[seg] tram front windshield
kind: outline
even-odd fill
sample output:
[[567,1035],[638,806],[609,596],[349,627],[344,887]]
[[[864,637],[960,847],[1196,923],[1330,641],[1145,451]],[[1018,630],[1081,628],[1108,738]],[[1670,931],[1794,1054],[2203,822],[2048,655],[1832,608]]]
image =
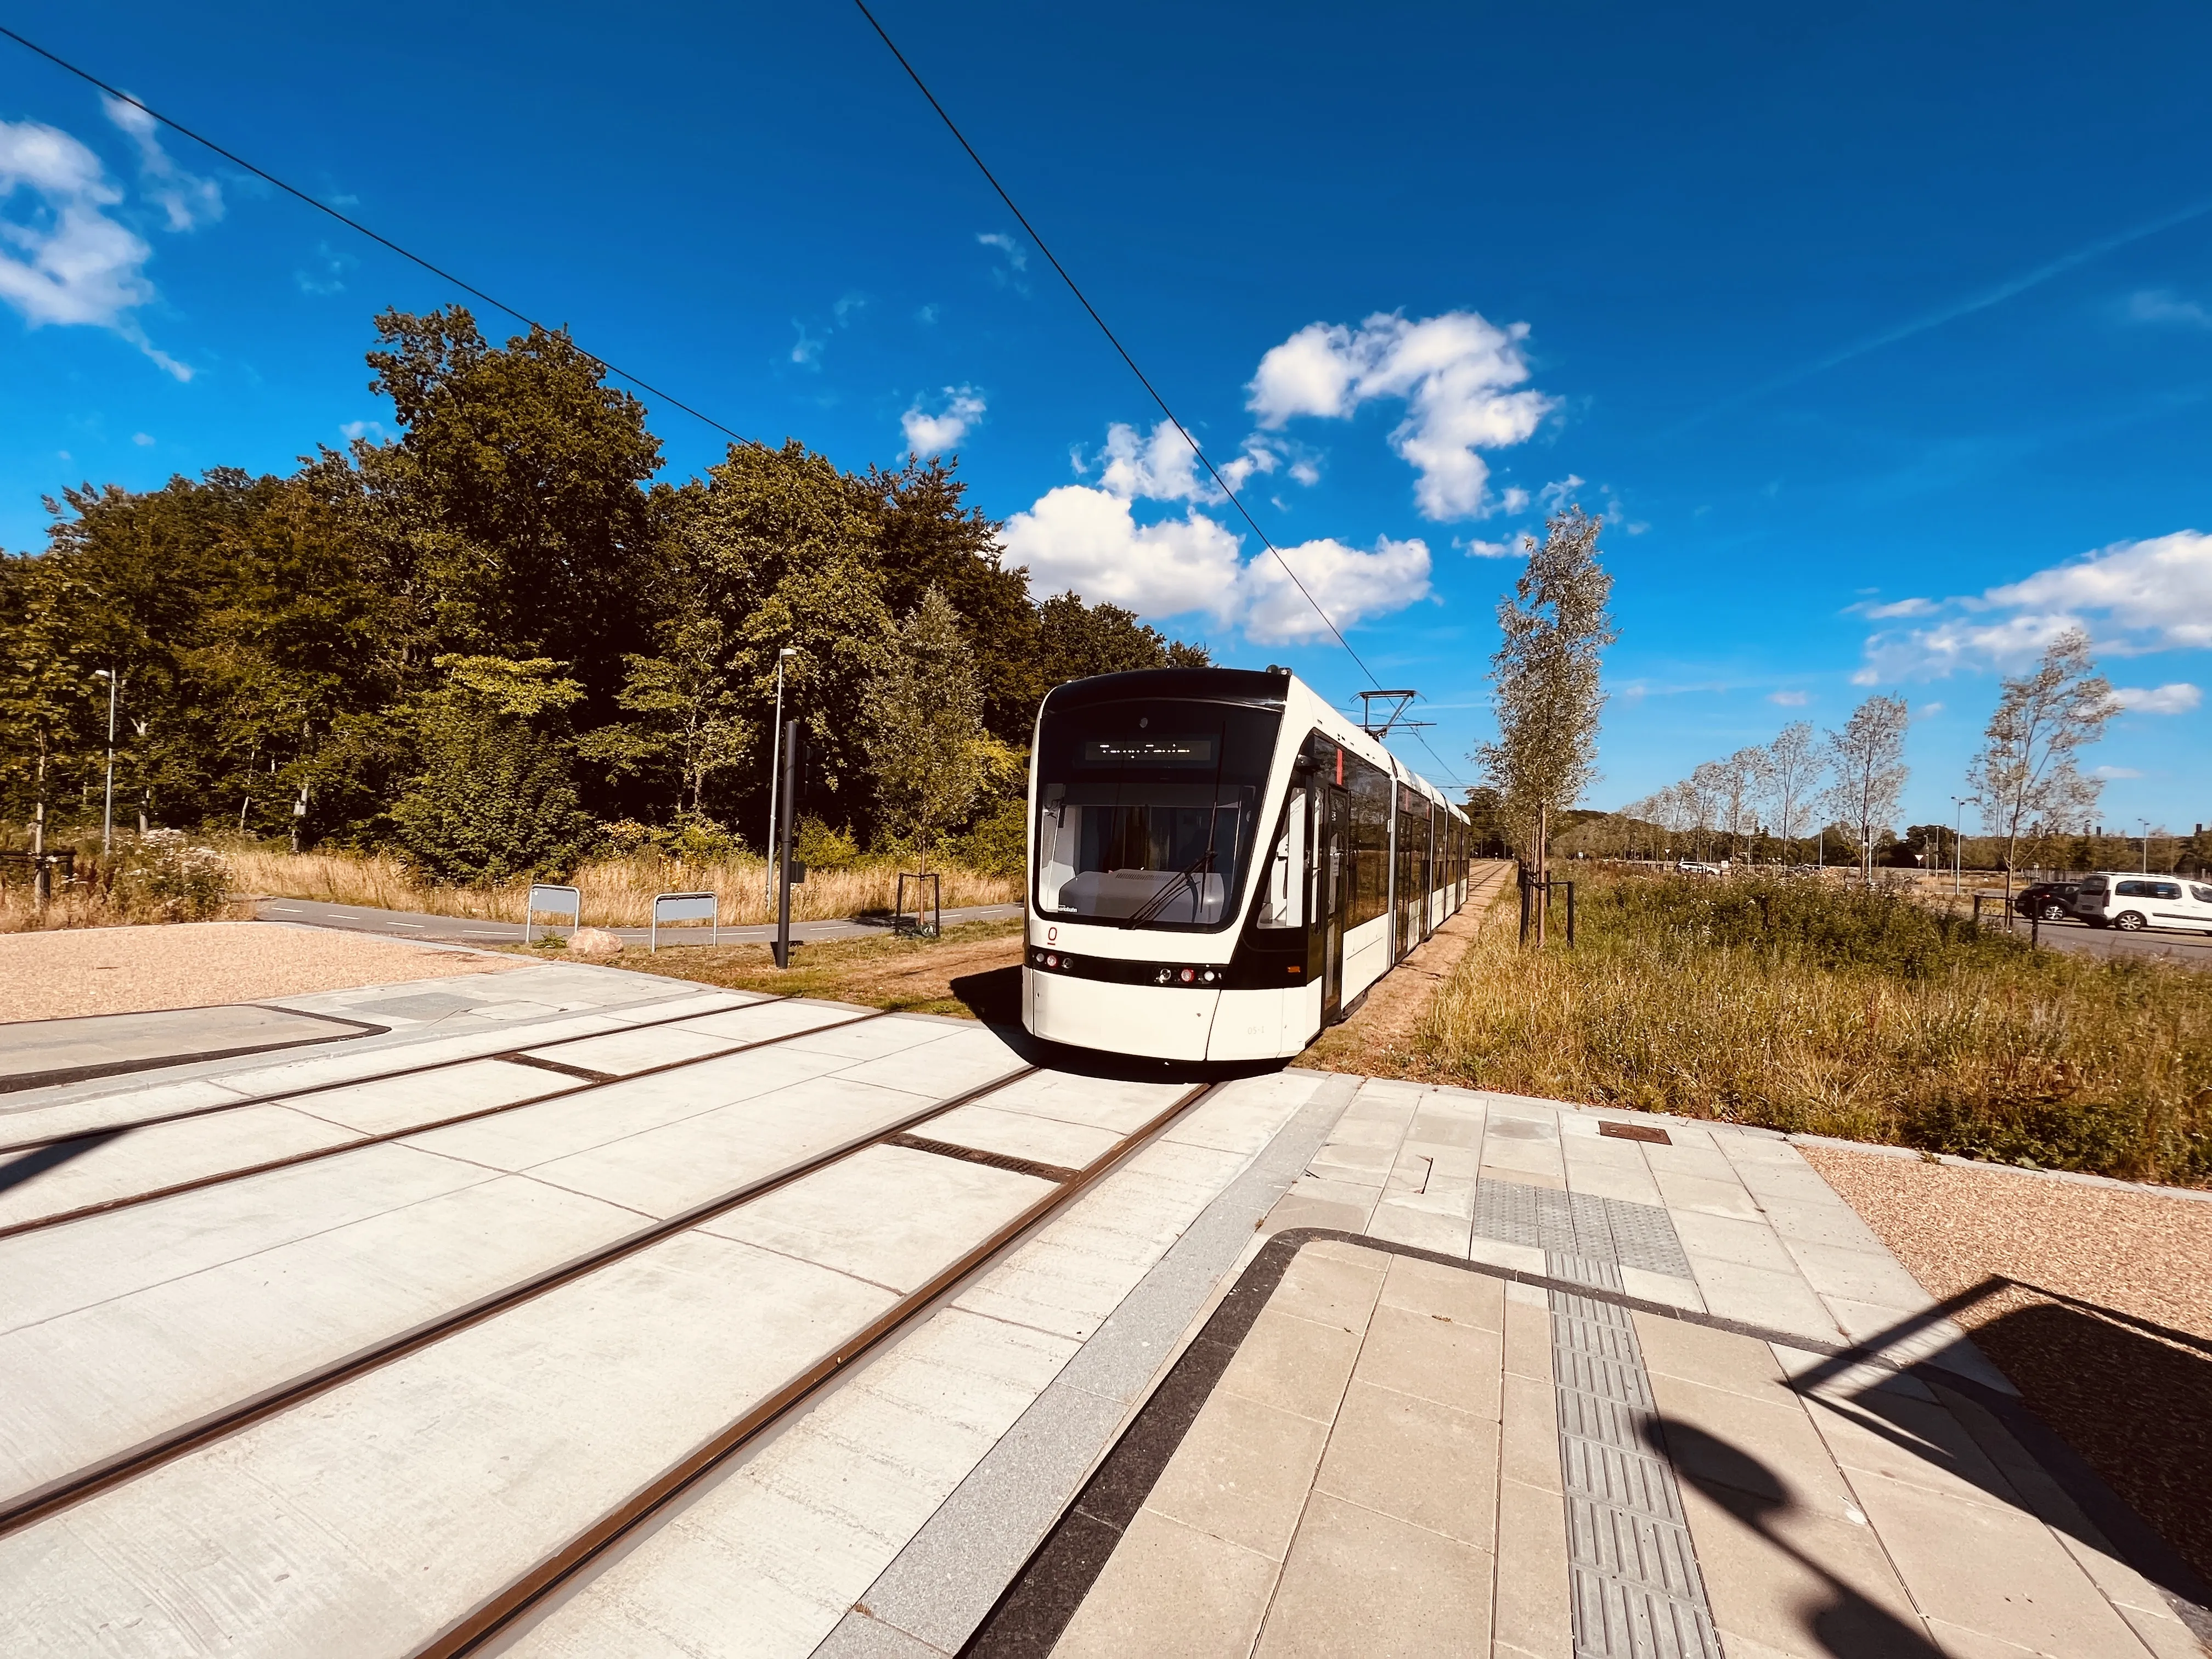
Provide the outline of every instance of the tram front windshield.
[[1035,889],[1038,911],[1049,916],[1128,926],[1189,929],[1218,927],[1231,914],[1249,860],[1281,714],[1276,711],[1215,703],[1151,701],[1046,712],[1039,735]]

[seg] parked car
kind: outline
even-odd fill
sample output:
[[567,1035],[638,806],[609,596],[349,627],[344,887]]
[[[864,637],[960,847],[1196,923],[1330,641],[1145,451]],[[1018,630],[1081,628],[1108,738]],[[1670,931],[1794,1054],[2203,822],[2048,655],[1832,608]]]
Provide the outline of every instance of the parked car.
[[2100,872],[2088,877],[2080,884],[2074,899],[2074,915],[2092,925],[2132,932],[2152,928],[2188,930],[2212,933],[2212,884],[2174,877],[2155,877],[2128,872]]
[[2076,882],[2037,882],[2026,887],[2014,896],[2013,908],[2021,917],[2038,918],[2045,921],[2059,921],[2074,915],[2073,902],[2081,884]]

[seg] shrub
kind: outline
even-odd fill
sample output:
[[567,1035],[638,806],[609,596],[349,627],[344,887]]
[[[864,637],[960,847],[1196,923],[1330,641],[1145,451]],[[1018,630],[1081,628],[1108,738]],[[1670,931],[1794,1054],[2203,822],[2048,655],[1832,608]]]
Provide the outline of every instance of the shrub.
[[192,845],[180,830],[155,829],[131,839],[125,847],[113,881],[129,912],[170,921],[206,921],[219,914],[228,901],[232,888],[229,862],[213,848]]
[[800,819],[793,832],[793,861],[811,870],[845,870],[858,865],[862,856],[856,841],[848,832],[833,828],[819,818],[811,816]]
[[955,841],[955,857],[969,867],[989,874],[1018,878],[1024,873],[1026,855],[1027,807],[1024,798],[1002,801]]

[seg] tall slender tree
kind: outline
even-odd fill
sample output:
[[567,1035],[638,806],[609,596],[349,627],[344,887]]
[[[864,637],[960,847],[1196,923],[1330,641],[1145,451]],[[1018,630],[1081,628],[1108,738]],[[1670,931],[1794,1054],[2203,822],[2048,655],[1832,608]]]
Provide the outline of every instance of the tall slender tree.
[[[1492,659],[1492,702],[1499,735],[1495,742],[1480,745],[1472,756],[1499,793],[1516,843],[1541,879],[1548,878],[1548,845],[1551,823],[1577,802],[1595,775],[1597,733],[1604,701],[1600,673],[1601,653],[1617,637],[1607,607],[1613,580],[1599,562],[1597,544],[1603,520],[1572,506],[1548,520],[1543,542],[1524,537],[1527,561],[1510,597],[1500,601],[1498,614],[1504,641]],[[1544,939],[1543,908],[1539,906],[1539,943]]]
[[866,689],[867,748],[884,807],[893,827],[915,847],[924,872],[937,837],[967,816],[982,787],[990,762],[981,719],[982,700],[953,607],[939,590],[931,587],[897,630],[886,666]]
[[1786,725],[1765,750],[1767,800],[1782,839],[1793,851],[1797,820],[1808,799],[1816,793],[1825,763],[1810,722],[1800,720]]
[[2105,724],[2118,712],[2109,682],[2095,668],[2088,634],[2075,626],[2052,640],[2035,669],[2025,676],[2006,678],[1968,779],[1980,799],[1984,826],[2006,839],[2006,892],[2012,894],[2016,850],[2023,832],[2033,825],[2081,822],[2094,811],[2102,785],[2079,771],[2075,757],[2078,750],[2100,738]]
[[1863,880],[1871,880],[1875,826],[1889,824],[1896,813],[1910,770],[1904,760],[1905,740],[1909,725],[1909,708],[1905,698],[1877,696],[1859,705],[1841,730],[1829,732],[1828,750],[1834,777],[1828,796],[1842,820],[1858,829]]

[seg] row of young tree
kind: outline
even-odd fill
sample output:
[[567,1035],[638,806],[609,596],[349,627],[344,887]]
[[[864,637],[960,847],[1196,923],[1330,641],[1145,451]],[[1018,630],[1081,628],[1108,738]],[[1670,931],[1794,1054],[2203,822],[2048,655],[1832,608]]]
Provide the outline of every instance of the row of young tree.
[[487,343],[465,309],[376,317],[371,388],[392,400],[398,437],[319,450],[284,477],[222,468],[143,493],[89,486],[65,492],[43,551],[0,559],[0,817],[57,839],[101,818],[111,683],[117,688],[117,819],[401,851],[434,879],[477,883],[566,867],[599,847],[683,836],[717,851],[763,842],[778,691],[816,757],[807,811],[858,844],[904,847],[1012,814],[1036,706],[1051,684],[1087,674],[1209,660],[1203,647],[1169,640],[1119,607],[1031,594],[1025,570],[1002,562],[997,524],[966,504],[954,462],[934,459],[850,474],[801,445],[736,444],[702,477],[670,483],[642,408],[560,331]]
[[[1835,836],[1869,872],[1888,846],[1898,862],[1929,863],[1953,853],[1957,834],[1940,825],[1915,825],[1899,841],[1893,826],[1910,773],[1903,755],[1911,715],[1905,698],[1876,696],[1860,705],[1840,728],[1817,738],[1810,722],[1792,722],[1767,745],[1747,747],[1696,768],[1690,775],[1625,808],[1620,817],[1680,840],[1741,854],[1761,848],[1793,860],[1809,830],[1823,858]],[[2051,641],[2032,672],[2004,679],[1960,801],[1975,807],[1996,863],[2009,875],[2023,861],[2050,865],[2060,842],[2091,836],[2103,781],[2081,770],[2079,756],[2120,710],[2109,682],[2097,671],[2087,632],[2069,628]]]

